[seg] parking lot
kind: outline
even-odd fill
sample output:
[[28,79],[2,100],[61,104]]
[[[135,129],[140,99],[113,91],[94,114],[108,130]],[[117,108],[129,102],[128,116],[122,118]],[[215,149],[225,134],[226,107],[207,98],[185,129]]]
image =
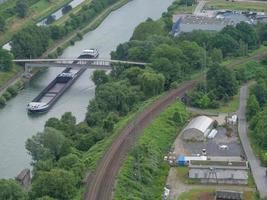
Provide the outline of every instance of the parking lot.
[[218,132],[215,138],[211,139],[207,139],[206,141],[202,142],[198,142],[194,141],[194,142],[185,141],[181,140],[181,142],[188,155],[192,155],[192,156],[196,155],[201,154],[202,150],[202,149],[206,149],[207,155],[210,156],[238,156],[243,155],[243,151],[240,144],[239,139],[236,134],[235,131],[230,137],[226,135],[227,131],[226,128],[222,127],[217,128]]

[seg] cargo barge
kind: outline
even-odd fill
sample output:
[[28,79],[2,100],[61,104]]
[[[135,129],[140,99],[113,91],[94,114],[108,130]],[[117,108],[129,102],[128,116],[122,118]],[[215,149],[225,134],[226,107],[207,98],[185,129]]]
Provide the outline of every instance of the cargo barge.
[[[48,111],[53,105],[60,97],[79,77],[86,69],[87,68],[74,68],[68,67],[59,74],[42,92],[27,105],[27,109],[29,113],[40,113]],[[96,58],[100,55],[99,54],[97,49],[91,49],[87,50],[84,50],[80,56],[77,58],[92,59]],[[77,63],[77,60],[72,63]]]

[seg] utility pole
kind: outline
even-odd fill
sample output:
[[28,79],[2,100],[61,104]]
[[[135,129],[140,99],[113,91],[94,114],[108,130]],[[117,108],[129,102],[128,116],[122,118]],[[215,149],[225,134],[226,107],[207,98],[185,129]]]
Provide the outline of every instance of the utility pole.
[[207,87],[206,72],[207,58],[206,43],[203,43],[204,52],[203,53],[203,62],[202,71],[204,79],[204,92],[206,95],[207,91]]

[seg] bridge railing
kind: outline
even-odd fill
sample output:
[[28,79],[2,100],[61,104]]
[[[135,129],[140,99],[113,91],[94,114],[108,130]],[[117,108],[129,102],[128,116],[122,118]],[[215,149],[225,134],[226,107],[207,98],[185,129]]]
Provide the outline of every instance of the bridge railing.
[[88,64],[92,63],[95,65],[109,66],[114,63],[115,64],[124,64],[135,65],[144,66],[148,64],[148,63],[139,62],[127,61],[116,60],[98,59],[15,59],[14,62],[19,63],[58,63],[67,64],[71,64],[74,62],[78,63],[79,64]]

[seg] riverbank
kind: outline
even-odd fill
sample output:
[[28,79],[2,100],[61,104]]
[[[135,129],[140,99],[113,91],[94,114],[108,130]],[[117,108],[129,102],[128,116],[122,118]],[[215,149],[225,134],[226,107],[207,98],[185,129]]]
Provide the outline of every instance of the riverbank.
[[75,41],[78,41],[82,39],[77,37],[77,34],[81,34],[82,36],[91,31],[97,28],[110,13],[120,8],[132,0],[122,0],[120,1],[106,9],[101,13],[91,22],[86,26],[80,30],[77,30],[71,33],[65,37],[61,40],[55,43],[55,45],[46,51],[42,56],[42,58],[51,57],[55,57],[59,56],[57,52],[58,48],[62,48],[61,49],[63,53],[63,50],[72,45],[74,45]]
[[[79,30],[75,31],[53,45],[53,47],[49,49],[43,54],[41,58],[45,58],[53,54],[54,57],[57,57],[57,49],[60,48],[63,50],[73,44],[78,39],[77,37],[77,33],[84,35],[89,32],[92,31],[97,28],[110,13],[120,8],[132,0],[122,0],[108,8],[101,13],[91,22],[85,27],[81,30]],[[14,76],[7,80],[6,81],[0,88],[0,94],[3,94],[6,90],[9,87],[13,85],[19,81],[23,78],[23,72],[24,71],[20,70]],[[39,70],[35,70],[31,72],[31,78],[38,74]]]
[[[25,141],[30,138],[38,132],[42,132],[46,121],[51,118],[59,118],[67,111],[72,112],[76,118],[78,123],[83,122],[86,115],[86,110],[89,101],[93,99],[95,95],[95,88],[94,83],[90,80],[93,70],[87,70],[77,81],[59,100],[48,113],[36,116],[27,115],[25,107],[33,98],[37,96],[40,91],[55,78],[56,74],[60,73],[63,69],[54,68],[50,68],[34,76],[25,89],[18,94],[16,98],[14,98],[8,102],[5,108],[0,111],[0,124],[1,128],[0,141],[2,141],[0,148],[0,156],[3,160],[0,164],[0,178],[11,178],[18,174],[21,169],[26,168],[31,168],[30,164],[32,160],[25,148]],[[62,56],[68,58],[73,57],[77,57],[83,49],[90,47],[98,48],[100,53],[101,57],[108,58],[112,50],[115,50],[118,45],[127,41],[131,38],[134,28],[139,24],[149,18],[157,20],[166,9],[171,4],[171,0],[135,0],[117,10],[108,16],[98,28],[84,35],[82,41],[76,42],[74,46],[67,47]],[[12,122],[16,119],[16,124]]]
[[[42,19],[48,16],[52,13],[59,9],[71,1],[72,0],[59,0],[51,2],[50,2],[46,0],[41,0],[32,5],[29,6],[29,11],[28,15],[24,18],[19,18],[14,15],[6,19],[7,21],[7,28],[6,32],[2,33],[0,33],[0,44],[1,46],[5,44],[9,41],[10,41],[13,35],[20,30],[28,26],[35,24]],[[0,5],[0,13],[3,12],[8,9],[15,7],[15,1],[11,1],[10,3],[8,2],[4,3]]]

